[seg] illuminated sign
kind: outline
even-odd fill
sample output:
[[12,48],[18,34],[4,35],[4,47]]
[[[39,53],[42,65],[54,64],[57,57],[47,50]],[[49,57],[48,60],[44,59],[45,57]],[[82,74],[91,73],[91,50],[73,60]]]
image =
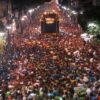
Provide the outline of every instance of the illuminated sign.
[[54,22],[54,18],[46,18],[46,24],[53,24]]

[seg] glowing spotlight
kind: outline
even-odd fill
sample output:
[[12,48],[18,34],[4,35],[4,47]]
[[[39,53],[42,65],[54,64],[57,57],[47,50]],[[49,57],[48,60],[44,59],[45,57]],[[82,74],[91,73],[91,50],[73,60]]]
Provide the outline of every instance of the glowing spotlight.
[[89,22],[88,27],[95,27],[98,26],[94,23],[90,23]]
[[66,10],[68,9],[64,6],[61,7],[65,10]]
[[76,11],[72,11],[72,14],[77,15],[77,12]]
[[67,10],[70,10],[70,8],[67,8]]
[[81,16],[84,12],[82,11],[80,11]]
[[12,28],[10,24],[9,26],[6,26],[6,29],[10,30]]
[[23,16],[22,16],[21,20],[23,21],[28,17],[25,15]]
[[29,9],[28,11],[30,14],[34,12],[34,9]]
[[0,37],[6,36],[5,35],[5,33],[4,32],[0,32]]

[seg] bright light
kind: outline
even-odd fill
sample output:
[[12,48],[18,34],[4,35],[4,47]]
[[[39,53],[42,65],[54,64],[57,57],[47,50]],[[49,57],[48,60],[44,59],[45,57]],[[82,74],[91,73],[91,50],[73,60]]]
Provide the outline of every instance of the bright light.
[[88,27],[95,27],[98,26],[94,23],[90,23],[89,22]]
[[12,25],[13,26],[17,25],[16,24],[14,19]]
[[62,6],[63,9],[69,11],[71,9],[64,6]]
[[34,9],[31,9],[27,11],[30,13],[30,14],[34,12]]
[[24,14],[23,18],[27,18],[26,14],[25,16]]
[[9,26],[6,26],[6,29],[10,30],[12,28],[10,24]]
[[83,13],[83,11],[80,11],[81,16]]
[[6,36],[5,35],[5,33],[4,32],[0,32],[0,37]]
[[24,21],[25,20],[22,16],[21,20]]
[[64,6],[61,7],[65,10],[66,10],[68,9]]
[[14,21],[12,24],[12,31],[15,31],[16,29],[16,23]]
[[81,33],[81,38],[85,39],[84,40],[85,42],[86,40],[86,42],[91,40],[93,38],[91,36],[86,33],[82,34]]
[[23,16],[22,16],[21,20],[23,21],[28,17],[25,15]]
[[59,4],[58,0],[56,0],[56,4]]
[[14,27],[16,25],[14,21],[12,24]]
[[72,14],[76,15],[78,13],[76,11],[72,11]]
[[37,9],[41,8],[39,7],[41,6],[37,6]]
[[82,36],[80,37],[85,38],[91,39],[95,36],[94,35],[90,35],[86,33],[84,33],[80,35]]
[[46,22],[47,24],[51,24],[54,23],[54,18],[46,18]]
[[70,18],[70,15],[67,16]]
[[82,35],[81,33],[81,37],[87,37],[89,35],[87,33],[83,33]]
[[47,13],[48,12],[44,12],[45,16]]
[[70,10],[70,8],[67,8],[67,10]]

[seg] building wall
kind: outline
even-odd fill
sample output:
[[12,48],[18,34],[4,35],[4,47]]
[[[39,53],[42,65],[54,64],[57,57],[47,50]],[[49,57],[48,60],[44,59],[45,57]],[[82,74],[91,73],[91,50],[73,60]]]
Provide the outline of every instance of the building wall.
[[100,0],[93,0],[93,6],[100,6]]
[[4,16],[5,16],[5,15],[7,12],[7,4],[4,0],[0,0],[0,18]]

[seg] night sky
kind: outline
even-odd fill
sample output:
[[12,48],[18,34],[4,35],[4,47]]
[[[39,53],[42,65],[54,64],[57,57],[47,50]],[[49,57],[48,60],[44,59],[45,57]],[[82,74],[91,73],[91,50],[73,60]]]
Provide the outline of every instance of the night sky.
[[52,1],[50,0],[12,0],[13,4],[18,6],[19,5],[27,5],[38,4],[42,3],[46,1]]
[[[19,10],[19,11],[23,9],[27,9],[27,8],[34,7],[36,5],[36,6],[45,2],[48,2],[52,0],[11,0],[12,1],[12,5],[13,5],[13,10]],[[97,10],[98,8],[97,7],[92,7],[88,5],[88,8],[90,9],[85,11],[86,16],[85,16],[86,18],[90,19],[91,17],[92,19],[97,19],[97,20],[100,20],[100,14],[99,13],[100,13],[100,10]],[[59,1],[63,1],[63,3],[61,3],[67,5],[67,2],[68,0],[59,0]],[[26,7],[28,7],[26,8]],[[86,5],[85,5],[86,6]],[[100,7],[99,8],[100,8]]]
[[[13,10],[16,9],[25,9],[25,7],[32,7],[32,6],[41,4],[45,2],[50,2],[52,0],[10,0],[12,1],[13,9]],[[67,0],[62,0],[63,1],[63,4],[67,4]],[[62,1],[60,0],[58,0],[60,1]]]
[[45,1],[48,2],[52,0],[12,0],[13,9],[24,9],[26,7],[31,7],[32,6],[41,4],[45,2]]

